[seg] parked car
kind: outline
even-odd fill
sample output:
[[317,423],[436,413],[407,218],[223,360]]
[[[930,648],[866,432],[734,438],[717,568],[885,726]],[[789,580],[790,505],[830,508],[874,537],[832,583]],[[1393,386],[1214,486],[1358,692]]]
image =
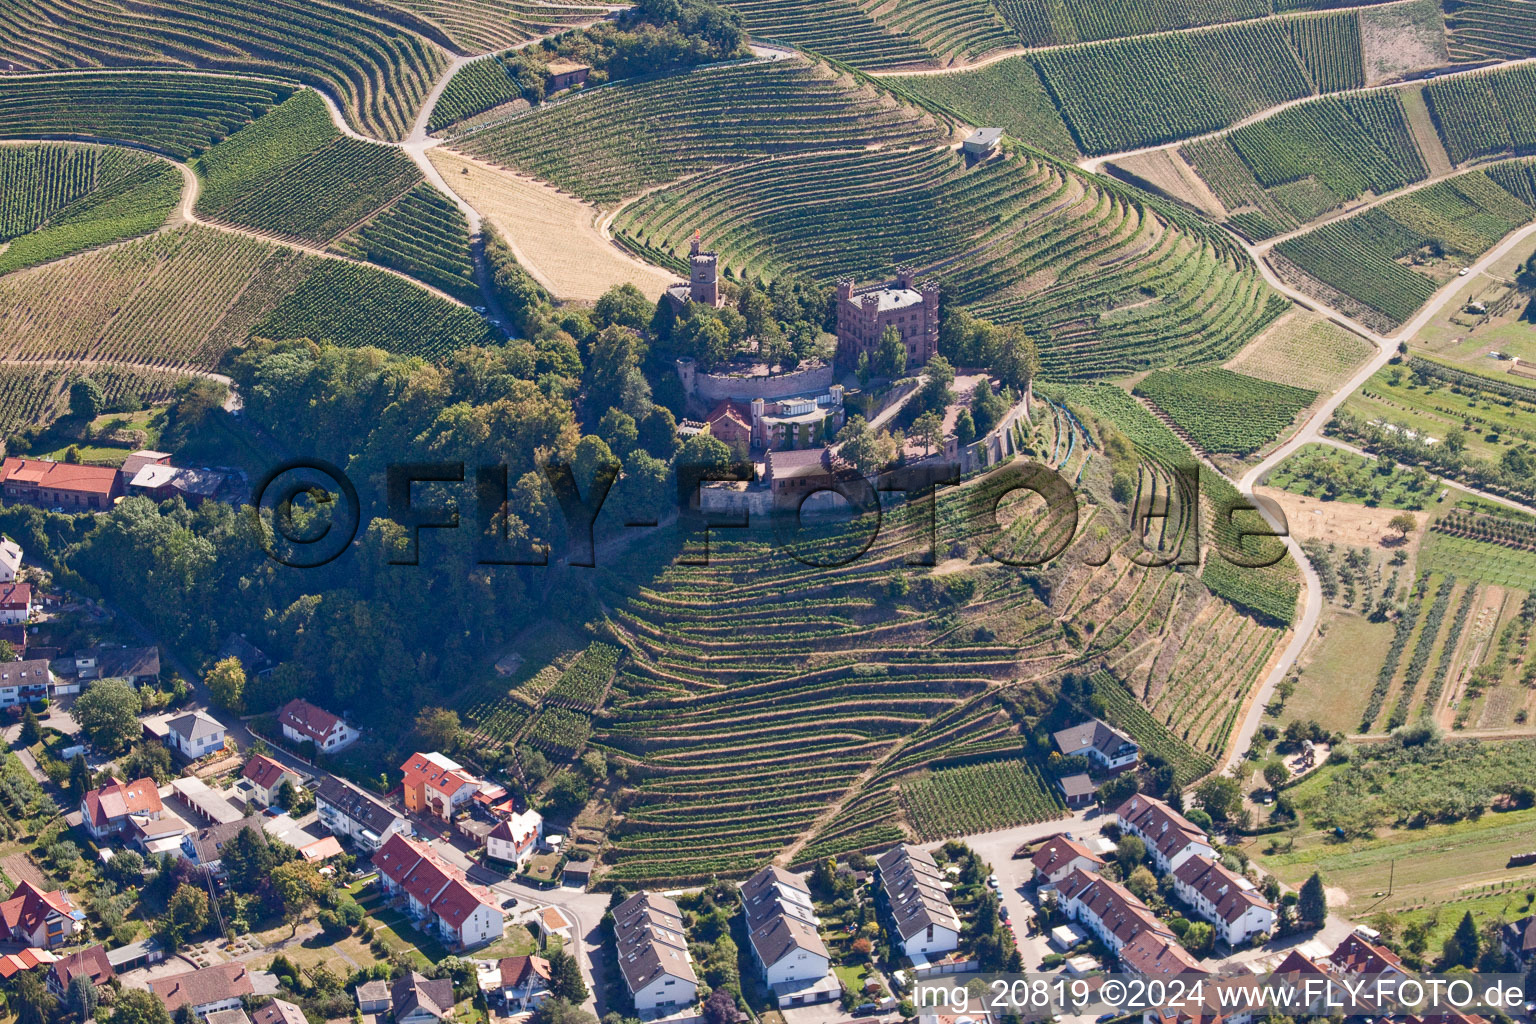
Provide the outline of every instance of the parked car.
[[996,889],[1000,889],[1000,883],[997,874],[993,874],[988,876],[986,883],[991,888]]
[[517,906],[519,901],[517,897],[511,897],[504,901],[501,905],[503,909],[509,909]]
[[999,916],[1001,920],[1005,922],[1009,920],[1009,912],[1006,906],[999,909]]
[[877,1014],[879,1009],[877,1004],[873,1002],[866,1002],[855,1007],[852,1012],[852,1016],[857,1017],[871,1016]]

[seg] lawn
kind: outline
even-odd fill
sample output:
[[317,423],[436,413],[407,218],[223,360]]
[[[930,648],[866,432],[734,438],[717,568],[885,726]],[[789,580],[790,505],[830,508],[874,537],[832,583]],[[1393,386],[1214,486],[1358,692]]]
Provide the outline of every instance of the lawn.
[[862,995],[866,983],[870,976],[870,969],[867,963],[855,965],[842,964],[833,968],[835,974],[839,981],[847,992],[857,995]]
[[[1300,835],[1291,851],[1265,855],[1263,839],[1249,850],[1264,867],[1289,885],[1300,886],[1314,870],[1321,873],[1327,887],[1348,893],[1347,914],[1357,920],[1382,911],[1429,911],[1445,905],[1459,917],[1460,900],[1486,899],[1488,885],[1511,886],[1518,892],[1536,886],[1536,865],[1513,869],[1506,866],[1511,855],[1530,852],[1536,845],[1536,809],[1499,814],[1488,813],[1479,818],[1423,828],[1381,830],[1377,837],[1344,842],[1318,830]],[[1299,797],[1305,789],[1323,789],[1336,768],[1326,767],[1291,791]]]
[[362,892],[369,879],[364,879],[350,887],[353,894],[368,916],[369,922],[374,929],[375,939],[382,942],[392,953],[414,950],[433,964],[448,954],[440,941],[418,930],[403,912],[385,905],[384,894],[376,887]]
[[[538,950],[538,942],[525,925],[513,924],[508,926],[502,939],[489,945],[475,950],[474,955],[478,958],[494,959],[512,956],[527,955]],[[550,945],[555,946],[560,942],[558,937],[554,937]]]
[[538,854],[531,858],[521,875],[537,882],[546,883],[555,881],[555,873],[562,859],[560,853],[555,853]]
[[1391,622],[1372,623],[1359,614],[1329,606],[1325,611],[1322,622],[1326,633],[1311,648],[1310,660],[1302,671],[1294,693],[1285,705],[1284,720],[1316,720],[1329,731],[1358,732],[1376,669],[1384,661],[1395,631]]

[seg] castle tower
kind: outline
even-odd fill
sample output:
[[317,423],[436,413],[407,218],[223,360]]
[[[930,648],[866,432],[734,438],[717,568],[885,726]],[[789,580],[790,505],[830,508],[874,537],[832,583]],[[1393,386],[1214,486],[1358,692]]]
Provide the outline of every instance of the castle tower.
[[724,304],[718,286],[718,257],[716,253],[701,251],[700,233],[696,230],[692,239],[690,249],[690,287],[689,296],[691,301],[719,308]]

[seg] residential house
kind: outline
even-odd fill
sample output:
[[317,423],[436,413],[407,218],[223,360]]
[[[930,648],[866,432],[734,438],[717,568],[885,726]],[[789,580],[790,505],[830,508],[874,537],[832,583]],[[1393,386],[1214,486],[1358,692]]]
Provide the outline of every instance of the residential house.
[[56,961],[57,957],[46,949],[31,947],[19,949],[17,952],[0,954],[0,980],[7,981],[19,974],[50,966]]
[[1056,884],[1076,870],[1095,875],[1105,866],[1105,861],[1082,844],[1063,835],[1051,838],[1041,845],[1031,859],[1035,881],[1042,884]]
[[471,803],[483,785],[483,781],[443,754],[433,753],[416,753],[402,766],[404,799],[407,810],[413,813],[429,813],[445,821],[450,821]]
[[46,979],[46,987],[57,999],[64,997],[72,980],[77,977],[86,977],[93,986],[100,987],[116,976],[104,947],[98,944],[62,957],[51,966]]
[[404,896],[410,912],[415,918],[428,924],[450,942],[465,947],[474,947],[501,938],[505,925],[505,917],[498,902],[489,890],[469,882],[461,870],[443,860],[426,845],[397,834],[390,837],[372,858],[383,886],[391,895]]
[[876,860],[880,909],[889,914],[894,926],[893,933],[902,952],[913,959],[940,955],[957,949],[959,944],[960,922],[944,888],[945,879],[930,854],[919,848],[903,844],[887,852]]
[[408,833],[410,826],[404,815],[349,783],[331,775],[324,775],[314,793],[320,820],[334,834],[346,837],[367,852],[377,851],[391,836]]
[[0,584],[0,625],[23,625],[31,619],[33,611],[33,593],[31,585],[26,583],[8,582]]
[[1058,884],[1059,906],[1067,917],[1083,925],[1112,951],[1117,954],[1141,932],[1148,931],[1173,939],[1173,934],[1140,899],[1123,886],[1100,875],[1088,873],[1079,869],[1070,873]]
[[544,834],[542,815],[535,811],[516,812],[498,822],[486,835],[485,847],[488,858],[514,864],[521,870],[531,858]]
[[357,986],[355,996],[359,1011],[364,1014],[387,1014],[393,1006],[389,983],[380,979],[373,979]]
[[157,681],[161,670],[158,648],[154,646],[136,647],[96,645],[90,648],[76,652],[73,659],[77,680],[86,681],[101,678],[122,678],[136,686]]
[[546,958],[529,955],[503,958],[493,964],[493,970],[487,973],[488,988],[482,983],[482,988],[488,998],[510,1012],[530,1011],[541,1005],[550,996],[551,966]]
[[149,990],[162,1001],[167,1011],[173,1015],[183,1006],[188,1006],[193,1014],[200,1018],[206,1018],[209,1014],[220,1010],[241,1008],[241,997],[254,994],[250,971],[246,964],[235,962],[206,967],[152,980],[148,984]]
[[9,707],[42,700],[49,696],[53,676],[45,659],[0,663],[0,708]]
[[127,495],[147,498],[158,503],[180,497],[189,506],[194,507],[216,496],[229,480],[225,474],[206,468],[178,467],[166,464],[143,465],[131,478],[125,476]]
[[251,800],[263,807],[270,807],[275,801],[284,781],[288,781],[295,787],[302,785],[302,779],[296,771],[263,754],[254,754],[248,760],[242,770],[239,788],[246,792]]
[[1160,874],[1175,871],[1191,857],[1198,855],[1214,859],[1215,852],[1206,833],[1160,799],[1137,793],[1126,800],[1115,812],[1121,829],[1141,838]]
[[82,823],[93,838],[99,842],[113,835],[124,836],[132,833],[135,818],[155,822],[164,815],[165,809],[156,784],[152,778],[145,777],[129,783],[113,776],[107,784],[85,793],[80,802]]
[[0,583],[7,583],[14,582],[21,570],[23,559],[23,549],[14,541],[0,535]]
[[197,760],[207,755],[223,750],[226,737],[225,726],[205,711],[197,710],[171,719],[167,724],[166,744],[189,760]]
[[286,738],[295,743],[312,742],[318,752],[333,753],[348,747],[359,738],[359,732],[331,713],[302,699],[293,699],[278,712],[278,721]]
[[391,994],[392,998],[394,1024],[433,1024],[437,1021],[452,1019],[454,1012],[453,984],[451,979],[429,979],[412,970],[394,984]]
[[249,829],[263,846],[267,841],[260,817],[253,816],[214,825],[189,834],[183,841],[183,854],[193,863],[215,876],[223,875],[222,859],[224,847],[243,831]]
[[1518,961],[1522,969],[1527,971],[1536,966],[1536,914],[1504,925],[1499,932],[1501,942],[1505,950]]
[[613,910],[616,953],[621,975],[642,1019],[667,1015],[693,1004],[697,996],[698,982],[687,947],[687,940],[679,908],[673,900],[660,894],[642,891],[628,898]]
[[0,904],[0,926],[11,941],[45,949],[51,949],[68,944],[85,928],[85,915],[62,890],[46,892],[24,879],[14,890],[10,898]]
[[833,978],[829,980],[830,955],[819,934],[819,920],[814,911],[808,888],[799,877],[777,866],[769,865],[754,875],[740,887],[749,943],[755,960],[768,986],[779,995],[781,1005],[795,1005],[825,1001],[837,997],[841,989]]
[[1183,975],[1205,973],[1195,958],[1183,947],[1175,936],[1164,932],[1147,929],[1137,933],[1119,950],[1118,957],[1123,967],[1128,972],[1148,977],[1175,977]]
[[208,1013],[204,1019],[206,1024],[253,1024],[250,1018],[242,1007],[216,1010]]
[[1217,860],[1197,854],[1187,859],[1173,874],[1174,892],[1201,917],[1213,924],[1219,939],[1234,947],[1243,945],[1255,937],[1273,932],[1276,919],[1275,906],[1260,895],[1250,880],[1231,871]]
[[1091,806],[1096,800],[1096,790],[1089,775],[1084,772],[1058,778],[1056,783],[1068,808],[1075,810]]
[[273,998],[270,1002],[252,1012],[250,1016],[251,1024],[307,1024],[307,1020],[301,1008],[294,1003],[281,999]]
[[139,450],[132,453],[125,458],[120,468],[121,477],[125,481],[132,481],[145,466],[152,465],[169,466],[172,455],[168,453],[151,450]]
[[107,511],[123,493],[118,469],[13,457],[0,462],[0,491],[8,502],[22,502],[45,508],[60,508],[67,512]]
[[1343,974],[1381,975],[1406,973],[1403,963],[1399,957],[1388,949],[1375,944],[1356,931],[1350,935],[1329,955],[1328,960],[1336,970]]
[[1106,771],[1117,773],[1134,768],[1139,758],[1139,746],[1126,735],[1098,719],[1094,718],[1054,733],[1053,742],[1063,757],[1083,756]]

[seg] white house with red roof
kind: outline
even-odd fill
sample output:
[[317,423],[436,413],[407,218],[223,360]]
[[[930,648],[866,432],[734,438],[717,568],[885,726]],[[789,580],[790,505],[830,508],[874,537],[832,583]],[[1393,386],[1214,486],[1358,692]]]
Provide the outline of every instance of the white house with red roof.
[[481,779],[442,753],[418,753],[413,754],[402,767],[404,803],[409,812],[431,814],[445,821],[451,821],[458,812],[466,808],[486,784]]
[[521,869],[533,855],[544,833],[544,825],[542,817],[537,811],[528,810],[514,813],[498,822],[486,836],[485,845],[487,856],[493,859],[509,863],[514,863]]
[[1051,838],[1042,844],[1031,859],[1035,881],[1045,884],[1055,884],[1076,870],[1096,875],[1105,865],[1105,861],[1082,844],[1064,835]]
[[29,621],[33,611],[33,591],[31,585],[26,583],[6,582],[0,584],[0,625],[20,625]]
[[85,914],[74,906],[68,895],[61,890],[46,892],[24,879],[16,888],[9,899],[0,904],[0,923],[7,938],[26,945],[48,949],[70,944],[85,927]]
[[1252,882],[1209,857],[1196,855],[1187,859],[1173,874],[1174,892],[1200,916],[1211,923],[1222,940],[1233,947],[1243,945],[1255,937],[1272,932],[1276,921],[1275,906],[1259,894]]
[[396,833],[390,837],[372,858],[384,889],[393,896],[403,897],[410,913],[420,921],[427,922],[447,940],[463,947],[477,946],[502,938],[506,918],[490,890],[469,882],[461,870],[445,861],[423,844]]
[[1121,829],[1141,838],[1160,873],[1176,872],[1189,858],[1198,855],[1215,860],[1215,852],[1206,833],[1162,800],[1142,794],[1134,794],[1117,809],[1116,816]]
[[7,583],[14,582],[21,570],[23,561],[23,549],[14,541],[0,535],[0,583]]
[[295,743],[312,742],[319,752],[332,753],[342,750],[356,741],[360,733],[335,715],[302,699],[297,698],[287,703],[278,713],[278,721],[286,738]]
[[154,779],[146,777],[130,783],[113,777],[108,784],[85,793],[80,802],[82,823],[95,840],[100,841],[114,835],[122,835],[130,832],[135,817],[150,821],[159,820],[164,812],[163,804]]
[[290,781],[295,788],[302,784],[302,778],[296,771],[263,754],[253,754],[242,769],[240,788],[255,802],[266,808],[273,804],[284,781]]

